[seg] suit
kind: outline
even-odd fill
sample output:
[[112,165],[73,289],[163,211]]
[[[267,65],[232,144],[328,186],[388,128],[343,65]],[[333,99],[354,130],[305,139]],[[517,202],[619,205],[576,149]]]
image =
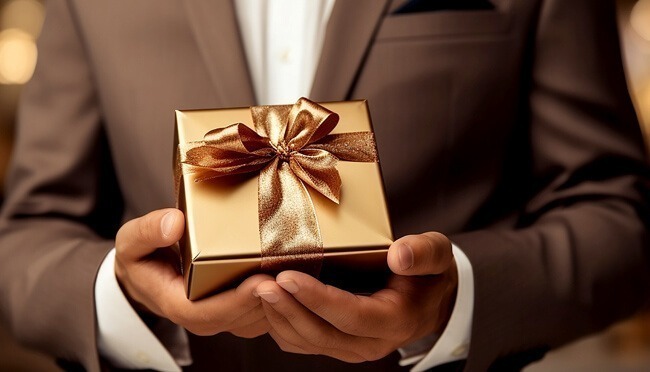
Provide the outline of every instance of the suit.
[[[648,289],[647,230],[648,170],[642,138],[625,85],[612,2],[541,0],[494,0],[494,9],[394,13],[402,1],[374,0],[337,1],[333,9],[310,99],[318,101],[369,99],[395,236],[434,230],[447,234],[469,256],[475,274],[475,301],[471,343],[465,369],[517,368],[543,355],[544,351],[606,326],[640,308]],[[39,46],[39,64],[21,102],[16,147],[0,222],[0,310],[15,335],[25,343],[91,370],[98,370],[93,295],[94,278],[120,224],[155,209],[174,205],[172,166],[173,109],[236,107],[256,104],[230,1],[140,1],[127,3],[50,0]],[[222,335],[209,339],[191,338],[197,368],[213,359],[227,369],[256,370],[271,365],[287,369],[397,368],[394,355],[376,365],[347,366],[326,358],[286,355],[264,338],[249,341]]]

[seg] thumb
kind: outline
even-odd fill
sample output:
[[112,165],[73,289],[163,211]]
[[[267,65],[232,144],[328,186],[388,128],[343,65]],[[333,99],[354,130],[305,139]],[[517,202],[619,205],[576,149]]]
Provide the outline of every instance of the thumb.
[[431,275],[443,273],[451,266],[453,259],[451,243],[445,235],[435,232],[428,232],[422,234],[405,236],[395,241],[389,248],[387,260],[389,266],[392,272],[399,275]]
[[116,236],[116,254],[127,260],[136,261],[152,253],[157,249],[163,247],[167,247],[177,242],[182,236],[184,229],[184,218],[183,214],[179,209],[169,208],[154,211],[126,223],[121,227]]

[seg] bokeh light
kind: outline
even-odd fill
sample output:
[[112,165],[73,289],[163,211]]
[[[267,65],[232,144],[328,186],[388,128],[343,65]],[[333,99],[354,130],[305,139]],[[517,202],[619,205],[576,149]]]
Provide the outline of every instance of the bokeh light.
[[36,39],[39,35],[44,17],[44,6],[37,0],[10,0],[5,3],[0,12],[0,58],[0,84],[24,84],[30,79],[33,73],[37,57]]
[[37,57],[37,49],[34,40],[31,35],[19,29],[12,28],[0,32],[0,83],[5,84],[24,84],[30,79],[33,73]]

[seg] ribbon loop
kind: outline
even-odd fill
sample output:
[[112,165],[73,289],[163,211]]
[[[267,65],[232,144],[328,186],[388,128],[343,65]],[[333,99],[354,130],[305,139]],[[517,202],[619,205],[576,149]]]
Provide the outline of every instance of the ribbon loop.
[[285,140],[290,143],[296,148],[302,148],[309,144],[317,141],[332,131],[337,125],[339,118],[337,114],[307,99],[301,98],[291,109],[289,115]]
[[317,276],[320,270],[323,252],[323,245],[314,206],[307,190],[307,185],[336,203],[340,203],[341,181],[336,165],[339,160],[358,162],[378,162],[373,133],[367,132],[329,134],[337,126],[339,115],[305,98],[301,98],[295,105],[251,107],[255,130],[240,123],[212,130],[205,135],[203,140],[179,145],[179,159],[187,172],[199,173],[196,179],[198,183],[216,177],[259,171],[258,186],[258,208],[261,249],[261,269],[267,272],[295,269]]

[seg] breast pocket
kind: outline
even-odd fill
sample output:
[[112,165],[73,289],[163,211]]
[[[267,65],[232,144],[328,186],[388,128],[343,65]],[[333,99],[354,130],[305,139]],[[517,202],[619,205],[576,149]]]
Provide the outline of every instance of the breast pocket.
[[435,37],[440,36],[485,35],[499,34],[508,32],[512,23],[511,14],[496,10],[477,10],[475,11],[442,11],[408,14],[391,15],[384,18],[376,37],[376,41],[384,41],[394,39]]
[[[445,11],[388,16],[383,20],[375,40],[371,45],[352,92],[352,98],[368,98],[380,154],[382,168],[389,199],[399,201],[391,207],[400,217],[411,213],[399,205],[424,206],[430,210],[437,210],[445,204],[448,181],[456,172],[455,156],[467,151],[490,154],[492,146],[500,146],[507,131],[493,131],[495,123],[508,123],[515,100],[520,48],[519,34],[512,25],[513,13],[487,10],[483,11]],[[414,191],[414,185],[423,190],[427,190],[426,197]],[[472,164],[462,164],[464,170]]]

